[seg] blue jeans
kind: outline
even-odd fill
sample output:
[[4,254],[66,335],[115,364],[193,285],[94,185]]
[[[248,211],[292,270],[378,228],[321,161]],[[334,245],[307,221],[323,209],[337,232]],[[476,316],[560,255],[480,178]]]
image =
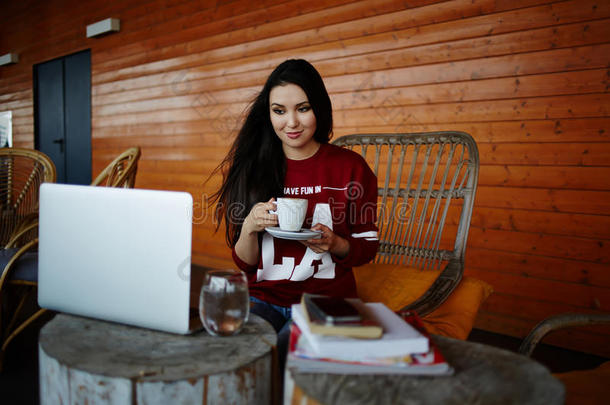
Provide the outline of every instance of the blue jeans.
[[268,303],[255,297],[250,296],[251,308],[251,312],[253,312],[270,322],[276,331],[277,333],[285,324],[285,323],[291,319],[291,307],[284,307]]
[[283,377],[283,373],[288,347],[290,333],[291,317],[291,307],[284,307],[268,303],[257,298],[251,296],[250,301],[251,303],[250,312],[256,314],[270,323],[277,333],[277,345],[280,376]]

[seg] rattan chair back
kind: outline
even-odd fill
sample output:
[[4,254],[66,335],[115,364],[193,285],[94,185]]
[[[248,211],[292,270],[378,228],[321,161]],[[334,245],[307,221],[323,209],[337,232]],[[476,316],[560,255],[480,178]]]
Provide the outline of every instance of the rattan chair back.
[[[44,182],[56,182],[56,171],[55,166],[48,156],[39,151],[35,150],[16,148],[0,148],[0,247],[5,246],[20,226],[27,226],[30,218],[36,222],[39,203],[39,187]],[[28,240],[22,240],[25,244]]]
[[477,144],[470,135],[462,132],[440,132],[387,134],[354,134],[341,137],[332,143],[359,152],[370,165],[378,179],[378,224],[380,245],[374,262],[406,265],[424,270],[442,269],[436,281],[424,295],[410,306],[421,314],[429,313],[446,299],[460,281],[463,273],[465,250],[478,178],[479,158]]
[[141,154],[140,147],[131,147],[118,156],[109,164],[105,168],[93,181],[90,185],[95,186],[120,187],[128,188],[133,188],[135,184],[135,180],[137,171],[137,165]]

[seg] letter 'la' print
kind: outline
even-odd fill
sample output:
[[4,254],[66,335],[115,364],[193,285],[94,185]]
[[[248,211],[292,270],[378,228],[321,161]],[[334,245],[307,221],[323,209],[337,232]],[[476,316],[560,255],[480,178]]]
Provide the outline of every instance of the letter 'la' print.
[[[282,257],[281,264],[274,264],[275,254],[273,237],[269,234],[265,233],[262,239],[262,269],[258,269],[257,274],[257,281],[270,280],[281,280],[302,281],[311,277],[325,279],[331,279],[335,277],[335,264],[332,260],[331,254],[327,252],[320,254],[315,252],[309,248],[307,248],[304,255],[299,264],[295,266],[295,259],[292,257]],[[329,204],[317,204],[313,216],[313,224],[320,223],[325,225],[333,230],[330,208]],[[318,271],[314,274],[315,269],[314,262],[318,261]]]

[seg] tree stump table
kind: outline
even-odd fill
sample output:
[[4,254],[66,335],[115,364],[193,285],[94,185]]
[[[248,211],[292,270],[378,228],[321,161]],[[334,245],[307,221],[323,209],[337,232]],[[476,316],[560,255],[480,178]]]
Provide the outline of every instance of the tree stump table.
[[274,399],[274,357],[276,342],[276,333],[268,323],[253,313],[239,335],[228,337],[212,337],[204,331],[188,336],[183,336],[63,314],[59,314],[42,328],[39,338],[40,404],[208,404],[270,404]]
[[447,405],[482,404],[549,405],[564,403],[565,391],[562,383],[551,375],[544,366],[524,356],[505,350],[486,345],[437,336],[432,336],[434,340],[446,359],[455,368],[455,374],[451,376],[363,375],[337,375],[318,373],[300,373],[286,365],[284,405],[328,405],[417,405],[424,404]]

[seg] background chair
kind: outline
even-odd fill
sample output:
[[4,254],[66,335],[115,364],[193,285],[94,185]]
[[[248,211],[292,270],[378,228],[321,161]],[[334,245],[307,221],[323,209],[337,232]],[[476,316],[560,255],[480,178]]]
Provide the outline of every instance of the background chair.
[[37,268],[36,254],[30,251],[37,245],[39,187],[44,182],[56,182],[56,169],[50,158],[40,151],[16,148],[1,148],[0,153],[0,248],[0,268],[2,272],[0,276],[0,370],[7,345],[22,329],[40,316],[43,312],[37,311],[20,325],[22,313],[36,289],[35,279]]
[[[36,199],[36,211],[32,214],[26,215],[19,226],[15,226],[8,241],[0,253],[0,266],[4,269],[0,278],[0,314],[12,314],[9,320],[3,323],[0,353],[0,371],[2,367],[2,362],[8,346],[11,341],[29,325],[48,312],[38,307],[35,302],[37,287],[37,248],[38,244],[37,233],[38,228],[37,203],[39,184],[34,187]],[[98,175],[91,185],[96,186],[118,187],[133,188],[137,171],[137,165],[140,155],[140,147],[132,147],[119,155]],[[54,165],[52,180],[55,181]],[[32,314],[24,317],[23,313]],[[35,234],[34,238],[28,237]],[[29,299],[34,296],[34,300]]]
[[137,171],[137,164],[140,158],[141,152],[139,147],[131,147],[118,156],[95,178],[91,184],[93,186],[101,186],[116,187],[133,188],[135,184],[135,179]]
[[341,137],[332,143],[361,153],[378,178],[378,223],[380,244],[377,255],[372,263],[354,269],[359,296],[365,301],[381,301],[395,311],[415,310],[419,313],[430,332],[463,339],[469,334],[480,305],[491,292],[491,287],[482,281],[467,277],[463,279],[465,250],[478,179],[479,159],[477,144],[470,135],[460,132],[432,132],[428,133],[382,134],[357,134]]
[[[580,370],[554,374],[564,385],[566,389],[566,405],[596,404],[607,403],[610,392],[610,361],[608,361],[591,370]],[[540,322],[524,339],[519,349],[519,353],[527,356],[531,356],[539,342],[550,333],[560,329],[594,325],[610,325],[610,314],[598,314],[564,313],[547,318]]]

